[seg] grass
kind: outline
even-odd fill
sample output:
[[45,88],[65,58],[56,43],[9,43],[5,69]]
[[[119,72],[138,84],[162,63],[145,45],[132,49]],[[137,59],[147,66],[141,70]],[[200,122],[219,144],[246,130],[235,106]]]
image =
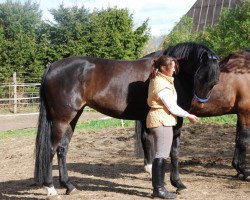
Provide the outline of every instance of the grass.
[[[111,118],[112,119],[102,120],[93,120],[80,123],[78,123],[76,127],[76,131],[79,132],[83,130],[98,130],[107,128],[122,127],[122,122],[124,127],[134,127],[135,122],[132,120],[123,120]],[[27,128],[23,129],[20,129],[5,131],[0,132],[0,140],[10,138],[18,138],[35,136],[36,132],[36,128]],[[235,125],[237,120],[237,116],[235,115],[226,115],[224,116],[215,117],[203,118],[199,118],[199,122],[202,123],[226,124]],[[187,119],[186,120],[185,118],[184,123],[189,123]]]
[[[224,116],[208,117],[199,118],[199,122],[202,123],[208,123],[223,124],[235,125],[237,121],[237,116],[235,115],[224,115]],[[189,123],[187,118],[186,120],[185,118],[184,123]]]
[[235,125],[237,121],[237,115],[226,115],[222,116],[212,117],[200,118],[200,122],[203,123],[211,123],[222,124],[226,124]]
[[134,121],[132,120],[126,120],[114,119],[110,118],[112,119],[102,120],[93,120],[77,124],[76,129],[76,131],[87,130],[95,130],[107,128],[114,127],[122,127],[123,124],[123,127],[130,127],[134,126]]
[[26,137],[35,136],[36,132],[36,128],[26,128],[24,129],[17,129],[5,131],[0,132],[0,140],[10,138],[21,138]]
[[[102,120],[93,120],[80,123],[78,123],[76,127],[76,131],[79,132],[83,130],[98,130],[107,128],[122,127],[122,123],[123,123],[123,127],[133,127],[134,125],[134,121],[132,120],[123,120],[111,118],[112,119]],[[0,132],[0,140],[10,138],[18,138],[35,136],[36,134],[36,128],[26,128],[24,129],[13,129],[15,130],[4,131]]]

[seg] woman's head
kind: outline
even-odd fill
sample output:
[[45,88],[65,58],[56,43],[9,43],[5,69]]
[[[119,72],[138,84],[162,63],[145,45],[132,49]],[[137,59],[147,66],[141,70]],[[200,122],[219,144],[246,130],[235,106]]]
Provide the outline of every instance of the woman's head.
[[152,78],[156,76],[156,74],[158,71],[164,74],[164,75],[171,76],[175,73],[178,73],[179,69],[177,60],[174,58],[167,55],[163,55],[158,58],[159,59],[153,60],[153,61],[152,67],[153,65],[153,70],[150,76],[150,78]]

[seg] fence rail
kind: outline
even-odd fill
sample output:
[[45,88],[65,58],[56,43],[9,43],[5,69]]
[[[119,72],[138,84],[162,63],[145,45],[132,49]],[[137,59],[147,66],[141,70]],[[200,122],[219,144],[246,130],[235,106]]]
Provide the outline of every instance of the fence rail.
[[[12,82],[6,83],[0,83],[0,112],[3,113],[12,113],[16,114],[18,112],[22,112],[24,111],[23,107],[33,107],[33,112],[37,112],[38,111],[39,99],[39,91],[40,83],[24,83],[16,81],[18,80],[16,72],[14,72],[12,78]],[[28,113],[29,111],[30,113],[30,109],[26,109]]]
[[[17,74],[14,72],[12,78],[13,82],[5,83],[0,83],[0,116],[15,114],[27,114],[38,113],[39,107],[39,98],[40,100],[39,93],[40,83],[24,83],[18,82]],[[95,111],[91,108],[88,107],[84,109],[87,111]]]

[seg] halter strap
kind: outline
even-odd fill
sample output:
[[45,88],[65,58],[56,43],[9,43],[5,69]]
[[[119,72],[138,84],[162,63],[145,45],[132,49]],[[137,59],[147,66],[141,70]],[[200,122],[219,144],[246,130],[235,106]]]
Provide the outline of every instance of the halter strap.
[[205,98],[199,98],[194,92],[194,97],[192,97],[198,101],[198,102],[202,103],[206,103],[209,99],[209,97]]
[[214,55],[209,55],[208,58],[214,60],[218,60],[218,58]]

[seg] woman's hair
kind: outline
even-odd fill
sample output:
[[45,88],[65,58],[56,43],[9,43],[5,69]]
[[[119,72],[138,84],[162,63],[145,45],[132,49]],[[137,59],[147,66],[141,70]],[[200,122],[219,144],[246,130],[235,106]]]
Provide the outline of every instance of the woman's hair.
[[178,73],[179,69],[179,65],[178,64],[177,59],[174,58],[167,55],[163,55],[158,58],[159,59],[154,59],[152,62],[152,68],[153,68],[151,73],[149,77],[150,79],[155,77],[158,71],[162,72],[161,71],[161,66],[163,66],[170,67],[170,66],[173,60],[175,63],[175,73]]

